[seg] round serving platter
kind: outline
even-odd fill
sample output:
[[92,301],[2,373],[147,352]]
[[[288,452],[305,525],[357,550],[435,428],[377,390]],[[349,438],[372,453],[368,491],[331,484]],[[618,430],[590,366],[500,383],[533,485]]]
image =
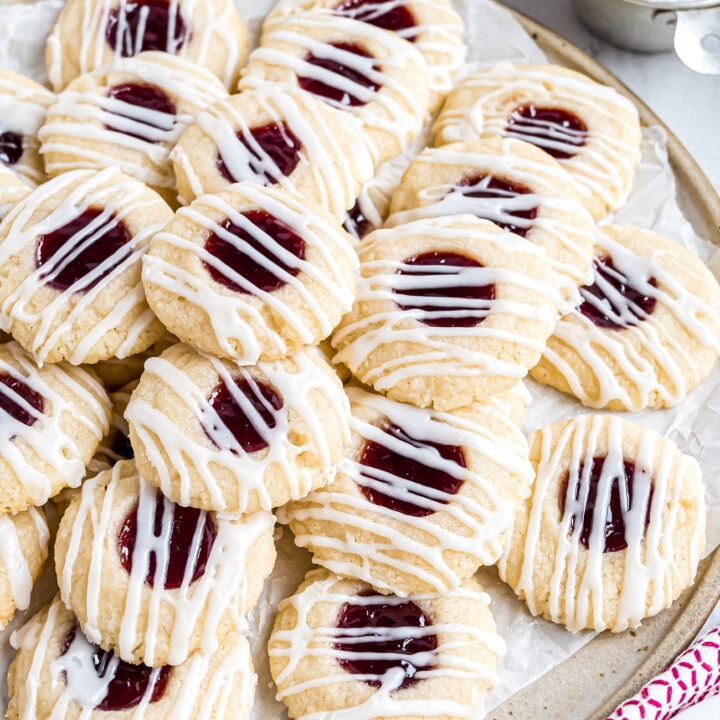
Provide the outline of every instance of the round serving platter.
[[[603,720],[624,700],[639,690],[645,683],[669,664],[688,646],[720,599],[720,547],[700,565],[695,584],[668,609],[643,623],[640,628],[621,634],[602,633],[571,657],[488,713],[486,720],[557,720],[559,716],[571,720]],[[720,197],[682,143],[646,105],[611,73],[572,43],[523,14],[513,11],[514,16],[538,44],[551,61],[582,72],[600,82],[614,87],[633,101],[639,109],[642,125],[661,125],[667,133],[669,158],[677,179],[678,200],[683,211],[699,234],[720,247]]]

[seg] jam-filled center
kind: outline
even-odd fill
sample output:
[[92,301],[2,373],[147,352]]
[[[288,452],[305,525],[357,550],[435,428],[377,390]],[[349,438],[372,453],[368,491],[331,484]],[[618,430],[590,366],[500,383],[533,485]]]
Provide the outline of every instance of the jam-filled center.
[[482,264],[463,255],[449,252],[428,252],[405,259],[397,273],[403,277],[403,282],[396,282],[393,292],[396,296],[395,301],[402,310],[421,310],[423,314],[416,318],[421,322],[432,327],[473,327],[482,322],[487,315],[495,295],[495,285],[480,285],[473,283],[467,272],[475,268],[483,268]]
[[530,104],[515,109],[509,117],[506,132],[508,136],[515,137],[538,146],[560,161],[574,156],[586,142],[588,134],[587,126],[581,118],[566,110],[555,108],[540,108]]
[[112,114],[118,116],[119,120],[113,124],[105,125],[108,129],[150,142],[158,142],[164,133],[172,129],[176,110],[175,105],[165,93],[155,86],[142,84],[123,84],[111,88],[108,93],[108,97],[126,104],[126,106],[120,106],[114,105],[109,109]]
[[384,29],[398,33],[405,39],[412,41],[416,38],[416,33],[411,30],[416,27],[416,21],[411,11],[399,0],[346,0],[336,5],[333,13],[371,24]]
[[189,38],[189,31],[179,10],[180,3],[169,0],[127,0],[127,2],[114,9],[109,13],[105,30],[105,37],[109,46],[125,57],[133,56],[144,51],[163,51],[176,54]]
[[560,495],[560,508],[563,518],[570,511],[569,534],[573,533],[578,522],[582,524],[578,540],[589,549],[596,513],[602,513],[601,526],[604,553],[621,551],[628,546],[626,518],[631,517],[630,512],[637,516],[639,510],[632,505],[638,502],[638,498],[644,498],[645,493],[641,492],[641,484],[647,484],[647,510],[641,518],[643,524],[643,534],[649,523],[653,492],[652,480],[647,474],[637,471],[634,462],[624,461],[622,475],[603,473],[606,456],[593,457],[588,477],[584,481],[585,463],[580,463],[576,476],[572,478],[572,485],[569,471]]
[[218,151],[217,166],[224,178],[230,182],[252,181],[264,185],[276,184],[284,177],[290,176],[296,168],[300,160],[301,143],[286,123],[270,123],[265,125],[251,129],[247,132],[241,130],[235,135],[246,152],[236,152],[227,158]]
[[37,269],[44,268],[41,277],[45,284],[59,291],[64,291],[72,287],[74,292],[88,291],[93,288],[126,260],[130,253],[131,236],[124,223],[111,214],[90,208],[59,228],[40,237],[36,243],[35,260]]
[[432,630],[432,620],[416,603],[409,601],[400,601],[393,597],[363,593],[353,602],[344,603],[339,613],[336,622],[335,649],[344,654],[337,660],[346,672],[366,676],[363,682],[376,687],[381,685],[389,673],[394,673],[386,682],[393,681],[392,690],[406,689],[420,681],[418,674],[432,670],[435,666],[433,654],[438,649],[438,639]]
[[[376,66],[367,62],[373,56],[355,43],[334,43],[327,45],[328,51],[327,55],[317,55],[310,51],[303,60],[321,72],[312,72],[308,70],[305,74],[298,76],[298,81],[301,88],[334,104],[343,107],[356,107],[364,105],[367,101],[356,96],[357,90],[352,86],[358,86],[376,92],[380,86],[368,76],[371,64],[373,70]],[[334,77],[330,78],[322,70],[328,71]],[[348,55],[357,56],[357,60],[350,59]],[[339,52],[332,52],[331,48]]]
[[[387,423],[382,429],[389,439],[402,444],[401,448],[393,449],[379,442],[366,441],[360,458],[361,490],[364,496],[374,504],[414,517],[425,517],[435,512],[437,504],[447,504],[460,489],[464,481],[457,469],[467,467],[462,447],[435,443],[414,438],[399,426]],[[424,462],[417,457],[419,453],[429,453],[432,458]]]
[[230,388],[223,380],[212,391],[209,397],[209,403],[215,414],[205,413],[206,417],[200,420],[207,437],[220,449],[233,447],[233,438],[248,454],[268,447],[270,431],[277,426],[277,414],[283,406],[283,400],[275,390],[265,383],[255,380],[237,379]]
[[187,574],[190,584],[199,579],[204,573],[217,533],[216,525],[208,513],[194,508],[180,506],[165,499],[157,491],[154,510],[146,509],[143,513],[137,504],[124,520],[117,541],[120,560],[124,568],[131,574],[134,563],[141,562],[148,566],[144,582],[154,587],[159,562],[163,563],[159,575],[166,589],[175,589],[181,587]]
[[[95,709],[103,711],[119,711],[133,708],[145,699],[151,684],[152,688],[148,702],[154,703],[161,699],[165,693],[172,669],[169,665],[156,670],[144,665],[135,665],[116,659],[112,651],[106,651],[97,646],[91,644],[82,635],[79,626],[75,625],[63,640],[60,657],[72,654],[79,667],[89,671],[91,666],[97,676],[99,686],[105,689],[105,696],[95,705]],[[95,685],[91,678],[73,678],[73,681],[87,681]],[[63,680],[68,683],[67,671]]]
[[[31,426],[37,421],[36,413],[41,414],[44,409],[44,398],[24,382],[15,377],[8,374],[1,374],[0,379],[0,410],[24,425]],[[24,405],[25,403],[36,412],[34,413]]]
[[22,135],[13,131],[5,131],[0,134],[0,161],[6,165],[14,165],[19,161],[23,153],[23,148],[24,144]]
[[[595,258],[593,262],[594,281],[592,285],[580,287],[580,294],[583,299],[577,310],[597,326],[608,329],[621,329],[634,326],[649,316],[655,308],[656,298],[652,295],[647,294],[648,288],[641,289],[633,285],[632,279],[628,277],[615,266],[611,257],[601,256]],[[657,281],[653,276],[640,282],[653,288],[657,287]]]
[[[248,227],[240,227],[228,219],[222,224],[223,233],[211,233],[205,244],[205,250],[220,261],[220,265],[206,261],[204,265],[214,280],[235,292],[253,294],[257,291],[271,292],[284,286],[288,280],[287,276],[296,277],[300,270],[300,263],[305,257],[305,243],[295,232],[282,222],[265,211],[251,211],[243,214]],[[246,287],[231,276],[236,273],[249,283]],[[228,235],[238,239],[233,241]]]

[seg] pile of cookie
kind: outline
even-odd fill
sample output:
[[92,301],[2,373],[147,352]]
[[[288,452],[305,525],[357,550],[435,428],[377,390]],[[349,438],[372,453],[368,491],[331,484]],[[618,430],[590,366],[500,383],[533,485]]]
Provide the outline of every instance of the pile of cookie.
[[[6,334],[0,357],[0,623],[26,608],[49,553],[54,557],[58,595],[13,634],[9,719],[109,718],[240,719],[250,716],[256,685],[246,621],[275,565],[276,516],[319,566],[279,608],[267,653],[278,696],[292,718],[478,718],[505,646],[475,573],[492,564],[532,612],[570,628],[622,631],[667,607],[693,581],[705,540],[704,488],[698,463],[666,439],[618,414],[589,412],[523,435],[528,376],[597,410],[626,411],[677,406],[711,371],[720,350],[720,287],[704,263],[684,246],[640,228],[598,223],[626,202],[640,158],[641,131],[636,108],[616,91],[560,66],[503,64],[468,72],[461,19],[447,0],[279,0],[248,60],[245,28],[232,0],[67,0],[46,45],[51,91],[7,70],[0,75],[0,326]],[[410,153],[429,126],[430,148]],[[52,534],[45,513],[62,518]]]

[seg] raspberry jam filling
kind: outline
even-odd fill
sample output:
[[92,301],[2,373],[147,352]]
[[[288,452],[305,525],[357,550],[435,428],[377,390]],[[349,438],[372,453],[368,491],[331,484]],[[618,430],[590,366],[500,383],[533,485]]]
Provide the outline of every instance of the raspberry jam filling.
[[269,431],[277,426],[276,414],[283,407],[283,400],[275,390],[265,383],[243,379],[235,380],[233,389],[228,388],[225,382],[221,382],[213,389],[208,400],[222,425],[201,419],[201,423],[206,434],[216,447],[221,448],[232,447],[232,443],[227,436],[229,432],[246,453],[252,453],[266,448],[269,443],[267,439]]
[[[367,103],[336,84],[330,85],[314,77],[308,76],[298,76],[299,86],[306,91],[330,101],[335,104],[344,107],[358,107]],[[318,56],[310,52],[304,58],[305,62],[316,67],[321,68],[374,92],[379,89],[379,85],[358,70],[329,57]],[[329,46],[338,50],[365,58],[372,58],[370,54],[355,43],[334,43]]]
[[[125,84],[112,87],[108,93],[108,97],[136,107],[175,117],[176,111],[174,104],[163,91],[151,85],[135,84]],[[132,119],[134,131],[127,130],[113,125],[106,125],[107,129],[151,142],[159,141],[158,131],[166,131],[172,128],[173,121],[157,124],[151,119],[138,114],[117,111],[112,113],[120,117]],[[139,122],[148,127],[146,131],[136,127]]]
[[13,131],[0,132],[0,161],[6,165],[14,165],[19,161],[23,153],[23,136]]
[[554,108],[539,108],[534,105],[530,104],[515,109],[509,117],[506,134],[536,145],[560,161],[574,156],[586,142],[588,133],[586,124],[574,114],[565,110]]
[[105,37],[108,45],[125,57],[134,56],[141,52],[152,50],[169,52],[175,54],[189,40],[189,32],[178,9],[180,3],[169,0],[128,0],[124,5],[124,14],[122,6],[114,9],[109,14],[105,29]]
[[[636,481],[650,484],[644,528],[649,524],[653,493],[652,479],[645,474],[636,473],[635,463],[627,461],[623,462],[623,475],[611,478],[610,500],[604,507],[598,506],[598,494],[605,456],[593,457],[588,490],[584,508],[574,508],[570,519],[569,534],[573,533],[577,522],[583,522],[579,537],[581,543],[588,549],[596,512],[604,512],[603,552],[607,553],[621,551],[627,547],[625,515],[632,509]],[[574,501],[580,501],[584,463],[580,463],[576,476],[573,480],[573,488],[569,489],[570,479],[569,471],[561,490],[560,501],[560,508],[563,518],[566,513],[567,497],[569,492]]]
[[[108,711],[120,711],[135,707],[144,699],[150,685],[153,668],[143,665],[135,665],[115,659],[113,651],[106,651],[84,640],[82,648],[87,648],[92,654],[90,660],[98,678],[108,683],[105,697],[95,706],[95,710]],[[160,668],[152,688],[149,702],[154,703],[161,699],[165,693],[172,669],[169,665]],[[77,623],[63,640],[60,656],[66,655],[76,639],[76,635],[81,632]]]
[[[80,286],[73,288],[74,292],[84,292],[93,288],[126,260],[130,253],[131,235],[124,224],[111,215],[98,223],[98,219],[105,213],[97,209],[86,209],[78,216],[58,229],[39,237],[35,251],[35,262],[38,269],[48,264],[46,271],[41,275],[46,285],[60,291],[66,291],[102,265],[106,264],[101,272]],[[106,262],[118,253],[111,263]]]
[[[335,649],[346,654],[337,661],[348,673],[369,676],[362,679],[366,684],[377,687],[382,684],[384,675],[398,668],[397,679],[392,689],[398,690],[407,688],[419,682],[418,673],[432,670],[435,663],[419,665],[416,656],[421,653],[433,653],[438,648],[438,637],[432,632],[418,633],[416,628],[430,628],[433,622],[416,603],[409,601],[398,601],[392,596],[375,595],[371,592],[360,593],[357,602],[343,604],[336,621]],[[403,637],[402,628],[406,628],[410,631]],[[361,635],[357,630],[365,630]]]
[[[629,278],[616,268],[611,257],[601,256],[593,260],[594,284],[582,287],[579,291],[584,300],[578,307],[578,311],[598,326],[607,329],[621,329],[637,325],[653,312],[656,302],[655,298],[634,287]],[[653,276],[644,281],[653,288],[657,286],[657,281]]]
[[353,208],[347,212],[344,224],[345,229],[358,240],[362,239],[368,234],[375,229],[372,224],[363,213],[358,201]]
[[[361,488],[363,495],[374,504],[414,517],[425,517],[436,512],[431,503],[448,504],[451,495],[455,495],[461,488],[464,480],[436,468],[428,466],[413,458],[419,450],[432,452],[442,459],[453,462],[462,468],[467,467],[462,447],[417,440],[396,425],[387,424],[381,429],[393,438],[406,444],[406,454],[402,454],[374,441],[366,442],[360,458],[361,475],[372,480],[374,484],[386,485],[395,492],[389,495],[376,488],[363,484]],[[422,489],[404,488],[406,482],[429,490],[424,494]],[[382,474],[376,475],[371,469],[379,470]]]
[[[217,535],[217,529],[213,520],[206,512],[193,508],[180,506],[164,499],[161,493],[157,491],[153,524],[153,528],[138,528],[139,508],[137,504],[124,520],[117,541],[117,545],[121,563],[128,573],[132,572],[133,562],[139,559],[133,557],[139,533],[144,548],[149,549],[149,559],[145,582],[154,587],[156,569],[158,558],[154,547],[163,533],[163,526],[167,523],[171,523],[167,555],[167,564],[164,580],[164,589],[175,589],[182,586],[188,563],[191,563],[190,583],[195,582],[204,574],[211,551]],[[191,557],[191,550],[196,543],[196,536],[199,532],[200,536],[196,552]]]
[[334,13],[340,15],[371,24],[378,27],[401,34],[403,38],[412,41],[416,38],[416,34],[406,32],[416,27],[416,20],[408,8],[398,0],[346,0],[334,7]]
[[44,411],[44,398],[22,381],[8,374],[2,374],[0,378],[0,382],[4,387],[0,389],[0,411],[6,413],[19,422],[27,426],[32,426],[38,419],[15,399],[18,396],[34,410],[39,414]]
[[235,135],[248,151],[247,168],[233,166],[234,174],[223,156],[218,152],[217,165],[219,170],[225,179],[232,183],[248,180],[265,185],[276,184],[283,176],[288,177],[293,173],[299,163],[302,144],[285,123],[272,123],[249,130],[250,138],[241,130]]
[[[300,270],[296,264],[290,265],[278,256],[277,252],[285,251],[301,261],[305,259],[305,242],[286,225],[265,211],[250,211],[242,215],[252,227],[252,233],[226,220],[222,226],[224,230],[249,246],[248,250],[214,233],[209,236],[205,244],[205,250],[230,269],[241,276],[255,287],[246,289],[225,274],[222,268],[218,268],[208,262],[204,262],[205,267],[215,281],[235,292],[253,295],[256,289],[265,292],[271,292],[284,286],[287,282],[281,275],[286,273],[293,277],[297,276]],[[251,257],[251,252],[261,255],[262,260]],[[262,236],[268,236],[274,243],[264,241]],[[273,247],[276,242],[281,247],[280,251]]]
[[[490,303],[495,297],[495,285],[474,286],[453,284],[453,276],[461,277],[462,271],[453,271],[452,268],[479,268],[483,267],[479,262],[459,254],[447,252],[428,252],[404,260],[402,268],[397,271],[398,275],[417,278],[433,277],[437,283],[421,281],[414,287],[393,287],[393,293],[402,297],[402,302],[396,299],[398,306],[404,310],[421,310],[428,315],[416,318],[421,322],[432,327],[472,327],[478,325],[485,319]],[[464,299],[476,302],[475,304],[452,301]],[[414,301],[410,298],[426,298],[428,302]],[[434,269],[424,271],[421,268],[430,266]]]
[[529,203],[520,199],[524,195],[532,194],[532,190],[524,185],[507,181],[491,176],[478,176],[462,181],[457,187],[457,192],[461,193],[464,198],[471,198],[493,202],[468,203],[467,210],[480,218],[490,220],[503,229],[525,237],[531,228],[537,216],[538,210],[537,206],[526,207]]

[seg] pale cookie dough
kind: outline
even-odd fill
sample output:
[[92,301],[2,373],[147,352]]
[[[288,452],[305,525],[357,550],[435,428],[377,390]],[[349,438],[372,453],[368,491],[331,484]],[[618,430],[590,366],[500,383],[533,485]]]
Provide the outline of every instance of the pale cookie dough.
[[14,205],[28,195],[31,191],[31,187],[8,167],[0,164],[0,221],[4,218]]

